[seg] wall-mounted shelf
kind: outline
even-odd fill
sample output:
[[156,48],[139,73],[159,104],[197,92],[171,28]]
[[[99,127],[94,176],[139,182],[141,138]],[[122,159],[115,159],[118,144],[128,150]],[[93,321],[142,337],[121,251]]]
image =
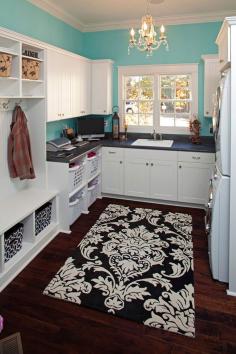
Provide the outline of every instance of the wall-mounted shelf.
[[22,55],[22,58],[34,60],[39,62],[43,62],[45,60],[38,58],[32,57],[24,55]]

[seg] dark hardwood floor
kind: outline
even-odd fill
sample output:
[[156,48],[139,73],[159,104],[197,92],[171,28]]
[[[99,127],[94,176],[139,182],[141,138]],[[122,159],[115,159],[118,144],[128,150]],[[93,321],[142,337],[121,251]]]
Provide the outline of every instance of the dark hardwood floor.
[[[106,198],[97,201],[92,207],[90,215],[82,215],[72,228],[73,231],[71,235],[60,234],[36,257],[0,295],[0,312],[5,318],[5,327],[0,339],[15,332],[20,332],[22,337],[24,354],[149,354],[170,353],[174,354],[201,353],[236,353],[236,299],[226,295],[226,285],[212,280],[210,274],[207,255],[207,242],[204,230],[204,212],[200,210],[133,202],[121,201]],[[132,206],[149,207],[164,210],[187,212],[191,214],[193,218],[194,264],[196,316],[196,339],[189,338],[162,330],[152,328],[127,320],[42,295],[42,291],[101,213],[110,202]]]

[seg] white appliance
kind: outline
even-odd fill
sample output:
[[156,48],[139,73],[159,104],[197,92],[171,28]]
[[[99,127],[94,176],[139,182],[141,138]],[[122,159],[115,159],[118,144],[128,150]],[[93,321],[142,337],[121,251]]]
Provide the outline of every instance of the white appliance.
[[216,146],[216,165],[214,174],[210,183],[209,196],[209,200],[207,208],[206,221],[206,230],[208,234],[208,249],[210,265],[213,278],[227,283],[229,279],[229,224],[230,202],[229,198],[230,190],[230,122],[231,118],[230,111],[230,70],[223,73],[219,86],[217,89],[213,115],[213,127]]
[[213,278],[224,282],[228,282],[229,276],[229,200],[230,182],[230,178],[222,175],[216,166],[215,173],[210,183],[209,198],[206,217],[206,228],[208,235],[208,246],[209,260]]
[[217,89],[215,102],[214,106],[213,117],[213,129],[215,138],[216,148],[216,163],[223,176],[230,176],[230,90],[231,80],[230,69],[223,73],[222,72],[222,77],[219,85]]

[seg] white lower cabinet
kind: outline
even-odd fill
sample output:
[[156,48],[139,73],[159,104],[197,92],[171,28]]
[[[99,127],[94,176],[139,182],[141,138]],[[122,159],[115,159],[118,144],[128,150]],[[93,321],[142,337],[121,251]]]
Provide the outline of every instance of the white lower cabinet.
[[125,195],[130,196],[141,197],[145,198],[148,197],[149,193],[149,166],[148,162],[145,161],[147,160],[139,159],[134,159],[131,157],[126,157],[125,162],[125,172],[124,176],[125,184]]
[[213,166],[205,163],[178,162],[178,200],[182,202],[201,204],[206,204],[208,197],[209,180],[210,180],[212,174]]
[[173,201],[177,200],[177,161],[153,161],[150,165],[150,198],[156,199],[169,200]]
[[124,192],[124,149],[112,148],[103,148],[102,159],[102,189],[103,193],[118,194],[122,195]]
[[103,193],[161,200],[176,201],[195,204],[205,204],[207,201],[209,181],[213,171],[215,155],[208,153],[197,153],[157,150],[146,149],[116,148],[102,147],[102,191]]

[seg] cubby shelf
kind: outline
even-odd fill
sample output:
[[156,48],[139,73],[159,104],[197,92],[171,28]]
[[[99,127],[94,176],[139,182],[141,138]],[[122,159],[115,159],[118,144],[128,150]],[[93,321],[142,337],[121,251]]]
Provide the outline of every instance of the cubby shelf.
[[0,47],[0,53],[8,54],[14,56],[19,56],[19,53],[16,52],[8,48]]
[[38,58],[32,57],[24,55],[22,55],[22,58],[34,60],[39,62],[43,62],[45,60]]

